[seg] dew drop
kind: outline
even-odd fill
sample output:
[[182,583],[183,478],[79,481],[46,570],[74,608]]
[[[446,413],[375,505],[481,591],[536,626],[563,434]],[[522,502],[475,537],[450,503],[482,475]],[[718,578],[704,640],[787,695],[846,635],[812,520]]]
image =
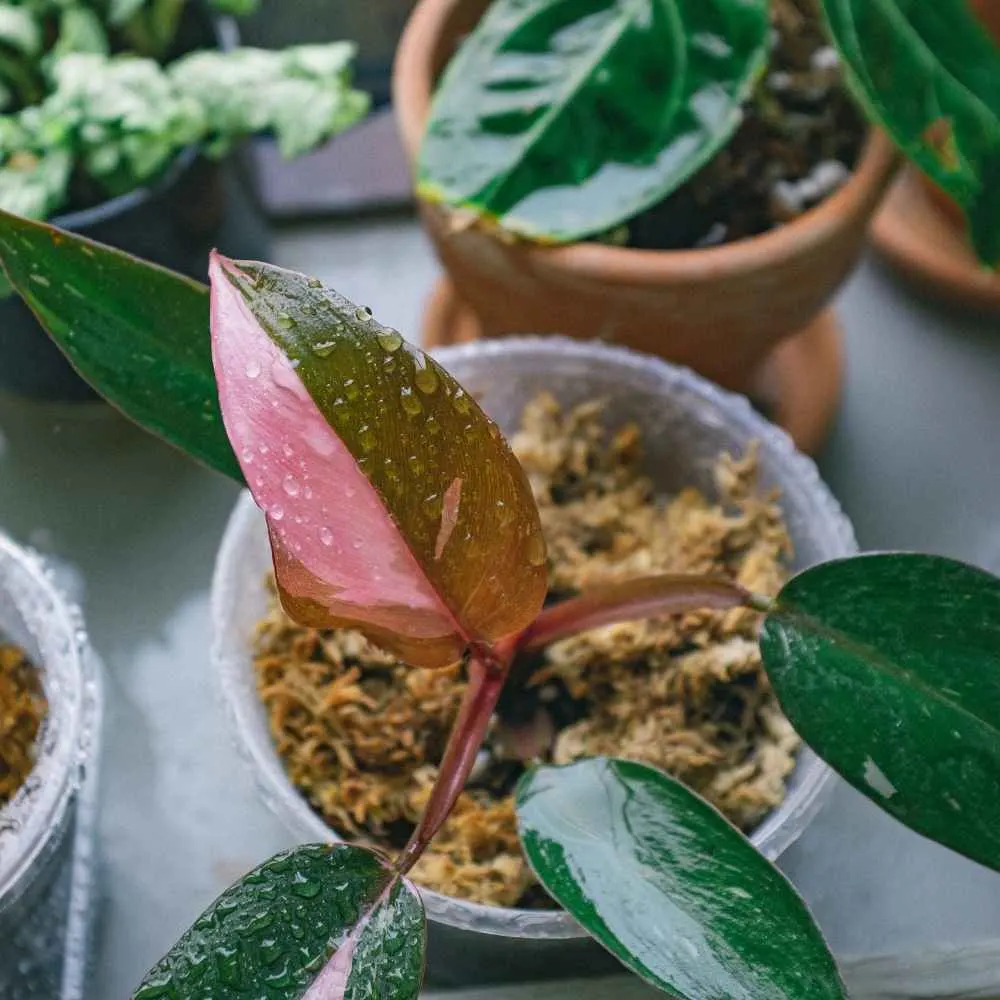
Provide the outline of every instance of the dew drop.
[[254,451],[251,448],[247,447],[242,450],[241,455],[242,459],[245,464],[250,464],[254,461],[255,455]]
[[422,412],[423,406],[418,398],[409,387],[404,387],[401,391],[401,405],[406,414],[411,417],[415,417]]
[[353,401],[357,401],[359,394],[359,388],[354,379],[345,380],[344,387],[345,394],[348,400]]
[[491,439],[498,440],[500,436],[500,431],[498,425],[494,421],[490,420],[488,423],[488,429]]
[[300,491],[300,486],[298,481],[294,476],[288,475],[284,478],[282,486],[284,491],[289,497],[295,497],[299,495]]
[[468,414],[470,407],[469,399],[461,388],[457,388],[452,399],[452,404],[455,410],[460,414]]
[[245,373],[248,379],[255,379],[259,377],[262,369],[260,363],[255,359],[248,362],[245,368]]
[[290,458],[293,454],[293,450],[290,444],[285,443],[282,450],[285,457]]
[[40,274],[31,273],[30,280],[45,288],[50,287],[50,282],[48,278]]
[[390,328],[386,328],[378,333],[376,337],[379,346],[389,353],[395,352],[402,346],[403,340],[401,336],[397,331]]
[[529,564],[535,567],[540,567],[546,563],[547,555],[547,547],[544,539],[540,532],[529,537],[526,545],[525,554]]
[[280,506],[274,506],[269,512],[270,517],[276,522],[280,522],[284,517],[284,509]]
[[352,548],[355,550],[360,550],[363,546],[363,541],[359,538],[355,538],[352,543]]
[[333,533],[329,527],[324,526],[320,530],[320,541],[324,546],[329,547],[333,544],[334,537]]
[[306,500],[312,499],[313,495],[313,491],[310,487],[306,486],[303,491],[303,495]]
[[429,395],[435,393],[439,385],[439,379],[436,373],[430,366],[422,368],[418,368],[414,374],[414,381],[418,389],[422,392]]
[[358,440],[363,450],[367,452],[372,450],[376,442],[375,433],[370,429],[369,425],[365,424],[360,427],[358,433]]
[[315,277],[310,277],[307,282],[308,287],[313,288],[319,288],[323,287],[323,283],[319,278]]
[[292,893],[302,898],[309,899],[315,898],[321,891],[322,888],[320,883],[308,877],[301,872],[296,872],[291,882],[290,888]]
[[259,450],[260,455],[264,456],[268,454],[270,450],[268,445],[264,444],[260,444],[258,451]]
[[311,349],[313,353],[322,358],[329,357],[334,351],[337,345],[336,341],[330,340],[316,343],[312,345]]
[[283,313],[278,315],[277,322],[280,329],[289,330],[296,326],[296,322],[293,317],[285,313]]
[[356,309],[355,315],[356,319],[360,322],[366,323],[370,321],[372,317],[372,313],[371,308],[366,307]]

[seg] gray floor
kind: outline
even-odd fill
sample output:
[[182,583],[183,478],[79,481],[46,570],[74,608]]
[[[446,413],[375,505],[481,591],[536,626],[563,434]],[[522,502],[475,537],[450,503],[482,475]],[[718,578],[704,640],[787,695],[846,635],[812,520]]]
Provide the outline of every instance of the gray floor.
[[[128,996],[142,974],[222,887],[287,842],[288,836],[261,805],[226,730],[209,670],[208,588],[215,549],[237,492],[231,484],[196,467],[101,407],[65,412],[0,398],[0,524],[14,536],[60,558],[79,580],[92,637],[109,666],[109,701],[101,830],[106,869],[104,922],[93,997],[105,1000]],[[854,520],[864,547],[911,547],[951,554],[1000,570],[1000,464],[996,455],[1000,408],[1000,323],[964,318],[918,301],[867,260],[842,294],[840,305],[849,340],[849,374],[842,413],[823,461],[826,476]],[[786,861],[839,953],[864,955],[1000,939],[1000,879],[903,831],[845,788]],[[280,234],[275,260],[316,274],[415,337],[418,315],[437,268],[420,233],[411,222],[395,221],[304,226]]]

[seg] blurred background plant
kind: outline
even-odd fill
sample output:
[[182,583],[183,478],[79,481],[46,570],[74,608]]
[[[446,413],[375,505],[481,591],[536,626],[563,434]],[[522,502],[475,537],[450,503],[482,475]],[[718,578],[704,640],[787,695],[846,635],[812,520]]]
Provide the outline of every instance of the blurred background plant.
[[162,173],[183,148],[198,145],[209,157],[223,157],[242,137],[263,132],[273,132],[285,157],[303,154],[365,115],[370,100],[350,85],[355,46],[347,42],[296,46],[279,52],[234,47],[223,52],[210,24],[210,14],[249,14],[258,7],[258,0],[212,0],[206,11],[190,0],[7,0],[0,9],[0,206],[21,215],[42,219],[67,209],[85,208],[132,190]]

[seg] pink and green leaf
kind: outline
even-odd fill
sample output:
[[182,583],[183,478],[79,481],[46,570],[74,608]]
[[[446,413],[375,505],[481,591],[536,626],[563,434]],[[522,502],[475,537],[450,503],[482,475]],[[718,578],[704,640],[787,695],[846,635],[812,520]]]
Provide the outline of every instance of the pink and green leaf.
[[148,974],[133,995],[133,1000],[185,1000],[210,996],[216,1000],[242,1000],[249,995],[267,1000],[347,1000],[375,996],[391,1000],[417,1000],[423,976],[425,941],[425,914],[414,885],[393,875],[385,860],[367,849],[345,845],[308,845],[277,855],[245,876],[217,899]]
[[225,425],[247,482],[268,519],[278,585],[286,609],[298,621],[318,627],[358,627],[378,643],[415,665],[436,666],[455,661],[471,643],[493,644],[524,629],[541,609],[546,587],[544,550],[537,510],[524,474],[496,426],[443,368],[362,309],[304,276],[264,264],[235,262],[216,255],[211,266],[213,352]]

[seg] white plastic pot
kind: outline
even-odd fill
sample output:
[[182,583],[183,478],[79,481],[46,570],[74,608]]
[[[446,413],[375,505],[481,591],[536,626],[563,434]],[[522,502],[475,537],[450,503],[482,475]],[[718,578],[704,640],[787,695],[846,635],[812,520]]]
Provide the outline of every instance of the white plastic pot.
[[[777,486],[796,553],[796,569],[857,551],[852,527],[809,459],[797,452],[786,435],[755,412],[745,398],[724,391],[689,371],[624,349],[554,337],[523,337],[483,341],[437,351],[434,356],[475,396],[506,433],[516,430],[524,405],[545,389],[566,406],[598,398],[607,400],[606,419],[611,426],[633,420],[641,427],[648,474],[665,495],[693,485],[710,496],[714,494],[713,469],[721,451],[741,454],[756,440],[762,488]],[[246,493],[232,514],[218,557],[213,588],[214,660],[238,741],[268,804],[302,841],[323,841],[337,837],[291,783],[271,740],[265,710],[258,696],[252,664],[253,628],[266,611],[268,600],[264,582],[271,563],[264,518]],[[430,925],[428,958],[430,979],[442,985],[476,984],[582,974],[615,966],[565,912],[494,908],[424,892]],[[784,801],[752,834],[751,841],[773,861],[799,836],[818,811],[833,774],[808,748],[802,749]]]

